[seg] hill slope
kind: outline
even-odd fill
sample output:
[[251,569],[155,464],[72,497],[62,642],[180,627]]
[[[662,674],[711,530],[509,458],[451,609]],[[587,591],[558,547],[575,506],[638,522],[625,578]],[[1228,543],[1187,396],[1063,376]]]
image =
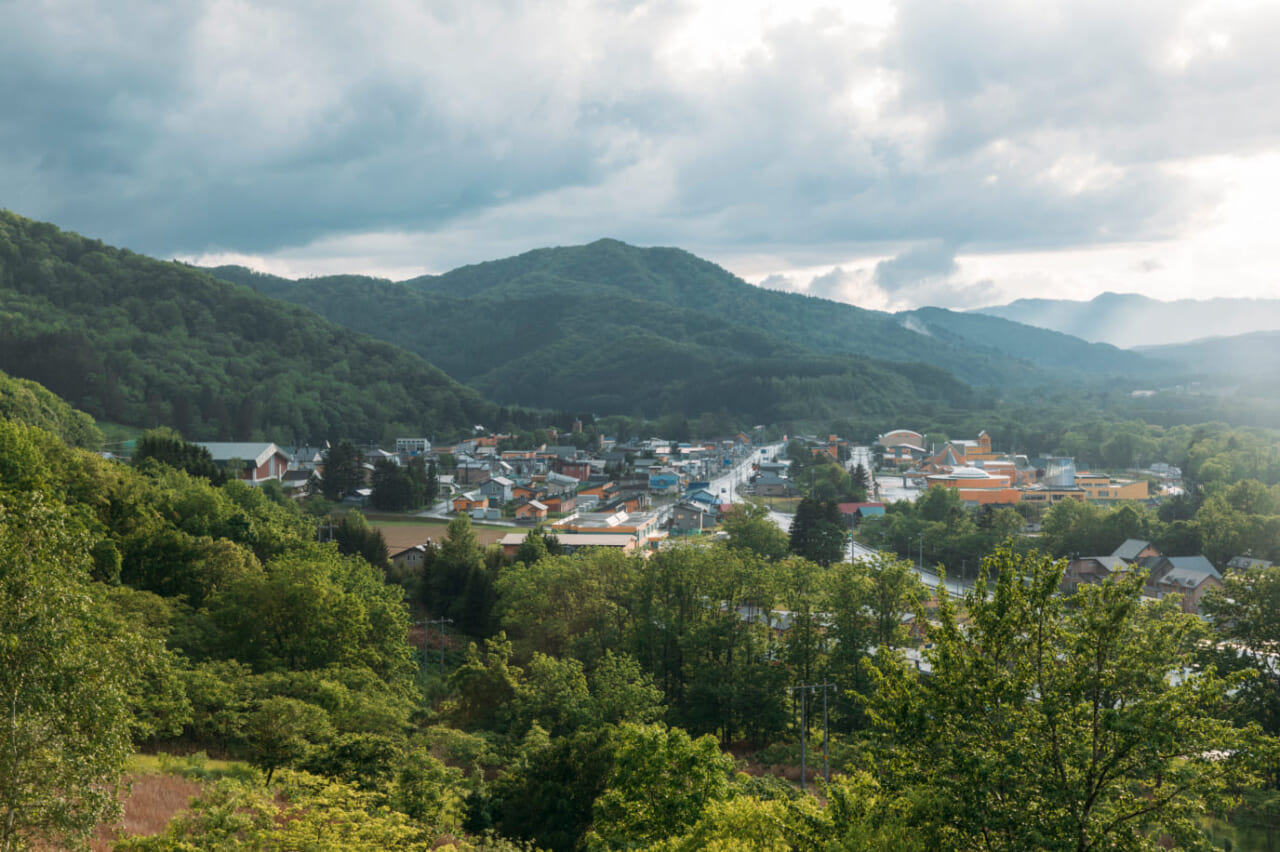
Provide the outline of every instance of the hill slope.
[[[679,405],[687,414],[747,403],[756,420],[777,420],[780,412],[800,409],[806,397],[776,387],[773,404],[756,406],[759,383],[745,381],[752,364],[781,383],[789,369],[810,383],[821,377],[838,393],[855,393],[857,405],[911,406],[910,389],[925,399],[963,405],[965,384],[1027,386],[1053,380],[1148,369],[1146,358],[1076,341],[1068,347],[1063,336],[990,319],[1002,329],[970,329],[975,321],[956,314],[953,324],[931,315],[927,330],[901,317],[814,298],[755,288],[715,265],[678,249],[633,247],[610,239],[583,246],[547,249],[399,283],[353,275],[291,281],[230,266],[213,270],[214,274],[313,309],[332,319],[417,352],[498,401],[614,412],[661,413]],[[1021,339],[1038,336],[1044,341],[1039,347]]]
[[1201,300],[1185,299],[1165,302],[1136,294],[1103,293],[1089,301],[1041,299],[1021,299],[1005,305],[980,309],[979,313],[1066,333],[1090,341],[1110,343],[1122,347],[1146,347],[1182,343],[1210,337],[1231,336],[1258,331],[1280,330],[1280,300],[1224,298]]
[[103,438],[92,418],[83,412],[74,409],[64,401],[36,382],[14,378],[0,371],[0,419],[11,420],[52,433],[71,446],[96,449],[102,444]]
[[172,425],[192,439],[261,438],[298,442],[343,436],[378,440],[394,423],[417,432],[452,432],[484,420],[494,407],[411,353],[328,322],[306,310],[281,303],[180,264],[157,261],[0,210],[0,369],[38,382],[97,419],[141,426]]

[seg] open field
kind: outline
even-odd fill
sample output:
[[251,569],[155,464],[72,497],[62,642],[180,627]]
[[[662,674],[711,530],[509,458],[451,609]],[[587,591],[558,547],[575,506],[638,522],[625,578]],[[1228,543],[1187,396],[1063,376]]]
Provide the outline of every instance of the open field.
[[[437,544],[443,539],[447,531],[447,523],[440,521],[405,519],[389,520],[377,517],[370,517],[369,522],[371,526],[381,531],[391,552],[425,543],[428,539]],[[473,529],[479,542],[483,546],[500,541],[508,533],[526,531],[522,528],[487,526],[473,523]]]

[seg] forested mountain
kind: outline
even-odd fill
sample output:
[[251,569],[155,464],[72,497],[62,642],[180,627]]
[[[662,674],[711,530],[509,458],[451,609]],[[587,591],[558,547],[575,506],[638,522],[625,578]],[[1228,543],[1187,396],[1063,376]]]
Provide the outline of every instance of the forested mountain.
[[304,309],[285,304],[181,264],[158,261],[0,210],[0,369],[38,382],[97,419],[139,426],[171,425],[192,439],[248,439],[258,437],[302,441],[344,436],[380,440],[388,428],[448,433],[485,420],[494,407],[413,354],[331,323]]
[[1110,343],[1122,347],[1156,346],[1181,343],[1217,336],[1231,336],[1259,331],[1280,330],[1280,299],[1217,298],[1200,300],[1190,299],[1163,301],[1132,293],[1124,294],[1107,292],[1087,301],[1048,299],[1020,299],[1006,305],[983,308],[977,312],[1076,336],[1089,341]]
[[818,418],[853,409],[889,414],[918,407],[916,396],[932,404],[963,405],[971,398],[967,385],[1029,386],[1069,378],[1150,369],[1146,359],[995,319],[995,328],[971,329],[974,320],[931,314],[923,332],[918,321],[829,301],[753,287],[713,264],[678,249],[633,247],[610,239],[579,247],[547,249],[399,283],[351,275],[291,281],[230,266],[212,270],[212,274],[312,308],[334,321],[402,345],[501,402],[623,413],[738,411],[764,421]]

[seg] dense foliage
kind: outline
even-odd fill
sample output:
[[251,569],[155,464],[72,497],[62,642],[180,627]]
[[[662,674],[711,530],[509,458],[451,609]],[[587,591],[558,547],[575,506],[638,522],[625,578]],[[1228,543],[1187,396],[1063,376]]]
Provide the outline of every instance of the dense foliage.
[[265,439],[301,443],[345,436],[381,440],[388,429],[410,434],[458,431],[483,420],[494,410],[476,395],[410,353],[332,325],[305,309],[289,306],[177,263],[163,263],[0,210],[0,368],[42,384],[95,418],[137,426],[169,425],[193,440]]
[[[4,841],[13,849],[40,842],[69,846],[114,809],[113,790],[129,748],[205,750],[249,762],[239,777],[206,782],[199,799],[159,836],[125,841],[124,849],[179,850],[202,844],[262,848],[511,849],[514,840],[554,849],[1155,848],[1161,842],[1204,843],[1200,813],[1231,814],[1244,797],[1260,822],[1280,774],[1253,722],[1274,734],[1274,705],[1241,674],[1218,676],[1206,627],[1166,603],[1142,605],[1130,580],[1056,598],[1061,563],[997,548],[982,570],[996,581],[957,604],[943,595],[934,603],[909,563],[888,556],[824,566],[787,552],[787,538],[756,508],[731,515],[728,541],[666,547],[647,558],[597,549],[566,555],[544,530],[531,530],[515,561],[480,543],[464,515],[417,569],[388,575],[369,524],[352,512],[320,543],[315,522],[277,492],[191,475],[182,452],[128,467],[75,448],[40,428],[0,419],[0,687],[11,712],[0,730],[0,808],[14,819]],[[1231,478],[1269,445],[1215,427],[1186,444],[1189,467],[1204,477],[1191,496],[1203,512],[1218,502],[1264,516],[1276,508],[1270,488]],[[796,767],[801,730],[807,732],[809,768],[820,765],[821,715],[798,716],[792,686],[836,684],[824,707],[834,776],[821,801],[772,776],[748,776],[722,746],[754,752],[756,763]],[[1269,573],[1264,582],[1235,588],[1215,627],[1232,644],[1268,643],[1277,634]],[[417,614],[436,616],[425,638],[434,665],[422,672],[409,638]],[[948,498],[931,493],[916,511],[925,523],[958,523]],[[1216,663],[1244,670],[1258,660],[1239,655]],[[907,649],[932,676],[925,678],[899,654]],[[447,677],[434,673],[442,649]]]

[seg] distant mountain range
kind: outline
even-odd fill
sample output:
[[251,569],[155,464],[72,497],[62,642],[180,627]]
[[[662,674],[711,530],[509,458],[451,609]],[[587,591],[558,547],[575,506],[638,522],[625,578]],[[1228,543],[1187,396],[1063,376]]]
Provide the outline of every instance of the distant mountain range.
[[975,312],[1071,335],[1087,341],[1105,343],[1124,348],[1159,346],[1264,331],[1280,330],[1280,299],[1217,298],[1202,300],[1185,299],[1166,302],[1135,294],[1104,293],[1088,301],[1041,299],[1020,299],[1006,305],[979,309]]
[[1174,363],[1189,374],[1230,375],[1246,378],[1270,375],[1280,372],[1280,331],[1262,331],[1226,337],[1204,339],[1185,343],[1139,348],[1142,353],[1161,360]]
[[922,401],[963,405],[969,386],[1024,387],[1065,380],[1080,381],[1156,371],[1160,365],[1144,356],[999,319],[932,309],[895,315],[816,298],[753,287],[716,265],[676,248],[638,248],[607,238],[582,246],[544,249],[400,283],[352,275],[290,280],[231,266],[209,270],[216,276],[252,287],[263,294],[308,306],[330,320],[404,346],[494,399],[507,403],[653,414],[673,411],[740,410],[747,404],[758,421],[793,419],[806,410],[819,417],[854,408],[869,413],[890,411]]
[[40,383],[96,418],[136,426],[172,425],[193,439],[272,437],[290,442],[344,436],[377,441],[389,430],[448,434],[482,423],[532,422],[543,415],[511,408],[645,417],[712,417],[719,424],[871,422],[986,410],[1007,394],[1032,398],[1066,387],[1109,393],[1173,384],[1166,380],[1199,368],[1176,353],[1128,351],[992,316],[930,308],[895,314],[754,287],[717,266],[676,248],[638,248],[613,240],[546,249],[398,283],[359,275],[289,280],[233,266],[206,271],[154,260],[0,210],[0,369]]

